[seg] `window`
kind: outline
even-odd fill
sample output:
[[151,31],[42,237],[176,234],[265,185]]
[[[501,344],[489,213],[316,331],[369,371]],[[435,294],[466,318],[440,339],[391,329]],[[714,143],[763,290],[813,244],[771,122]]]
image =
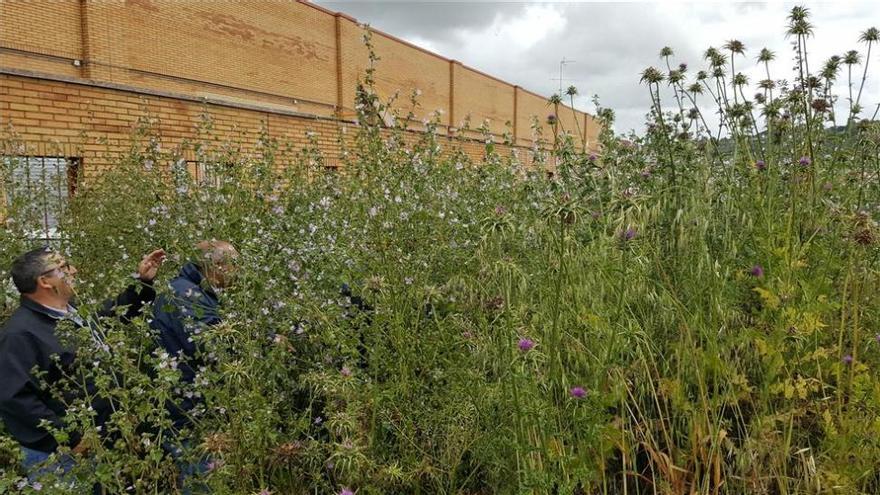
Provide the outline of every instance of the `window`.
[[186,163],[187,170],[194,183],[200,187],[204,186],[216,188],[220,188],[222,184],[222,177],[218,170],[219,164],[209,163],[191,160],[187,160]]
[[52,240],[58,238],[57,230],[58,218],[67,210],[68,200],[75,192],[81,159],[72,157],[44,156],[2,156],[0,162],[3,170],[2,203],[8,216],[23,224],[30,236],[36,239]]

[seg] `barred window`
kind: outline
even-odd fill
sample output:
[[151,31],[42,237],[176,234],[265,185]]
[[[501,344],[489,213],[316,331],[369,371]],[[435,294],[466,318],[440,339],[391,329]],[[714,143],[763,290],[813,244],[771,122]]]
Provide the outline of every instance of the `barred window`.
[[186,165],[188,173],[193,180],[195,184],[201,187],[205,187],[220,188],[222,184],[222,175],[219,169],[222,165],[215,163],[210,163],[191,160],[187,160]]
[[0,214],[5,220],[19,221],[32,238],[50,240],[58,238],[57,228],[59,217],[66,211],[69,198],[75,193],[81,159],[73,157],[45,156],[1,156],[0,161],[3,171],[2,203],[5,208],[5,215]]

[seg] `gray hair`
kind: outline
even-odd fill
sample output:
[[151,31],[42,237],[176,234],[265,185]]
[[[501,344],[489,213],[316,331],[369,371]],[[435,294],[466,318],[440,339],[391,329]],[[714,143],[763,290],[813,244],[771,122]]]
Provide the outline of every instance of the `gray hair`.
[[54,253],[49,247],[40,247],[29,251],[19,256],[11,265],[10,273],[14,284],[19,293],[24,294],[30,294],[37,290],[37,279],[45,273],[46,269],[51,263],[48,258]]

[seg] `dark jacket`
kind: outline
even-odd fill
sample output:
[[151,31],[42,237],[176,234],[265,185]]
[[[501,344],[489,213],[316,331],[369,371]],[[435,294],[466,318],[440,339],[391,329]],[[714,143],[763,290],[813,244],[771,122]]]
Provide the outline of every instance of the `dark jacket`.
[[[178,276],[170,282],[171,293],[159,295],[154,304],[154,313],[151,327],[158,332],[159,343],[170,355],[180,358],[178,366],[182,374],[182,380],[187,383],[193,383],[197,369],[201,362],[197,352],[197,346],[192,337],[204,327],[220,323],[219,301],[215,292],[203,284],[203,278],[197,266],[191,262],[182,267]],[[169,404],[169,411],[175,427],[179,429],[189,424],[185,413],[194,407],[195,401],[188,397],[181,397],[178,404]]]
[[[20,305],[0,331],[0,416],[10,434],[23,446],[45,452],[52,452],[59,446],[52,435],[39,425],[43,419],[60,428],[64,425],[65,408],[63,403],[52,396],[51,391],[43,388],[40,383],[44,381],[50,388],[65,376],[75,376],[76,350],[62,344],[54,332],[61,317],[58,312],[43,306],[23,296]],[[98,313],[99,317],[115,316],[117,307],[128,307],[122,318],[124,322],[139,315],[144,305],[155,299],[155,293],[149,284],[131,285],[114,300],[107,300]],[[73,433],[68,443],[74,447],[79,441],[81,435]],[[46,374],[39,381],[31,371],[35,369]],[[77,326],[84,326],[82,319],[72,319]],[[104,416],[98,411],[98,417]]]

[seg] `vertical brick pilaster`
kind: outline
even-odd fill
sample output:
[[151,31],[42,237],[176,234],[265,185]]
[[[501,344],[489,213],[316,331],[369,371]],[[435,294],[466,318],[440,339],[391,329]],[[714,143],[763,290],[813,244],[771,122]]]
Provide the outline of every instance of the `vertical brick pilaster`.
[[587,139],[588,133],[588,115],[585,113],[583,113],[583,125],[582,148],[585,152],[588,147],[588,143]]
[[344,105],[343,88],[343,65],[342,42],[342,15],[338,11],[335,15],[335,43],[336,65],[336,113],[337,117],[342,117]]
[[455,128],[456,125],[455,120],[455,100],[454,95],[455,91],[455,64],[458,63],[454,60],[449,60],[449,98],[448,129],[447,134],[452,135],[451,129]]
[[92,57],[90,41],[88,15],[87,0],[79,0],[79,8],[81,28],[81,49],[82,57],[80,69],[80,76],[86,79],[92,79],[90,63]]
[[518,101],[519,85],[514,85],[513,98],[513,144],[516,145],[518,144],[518,139],[519,135],[518,130]]

